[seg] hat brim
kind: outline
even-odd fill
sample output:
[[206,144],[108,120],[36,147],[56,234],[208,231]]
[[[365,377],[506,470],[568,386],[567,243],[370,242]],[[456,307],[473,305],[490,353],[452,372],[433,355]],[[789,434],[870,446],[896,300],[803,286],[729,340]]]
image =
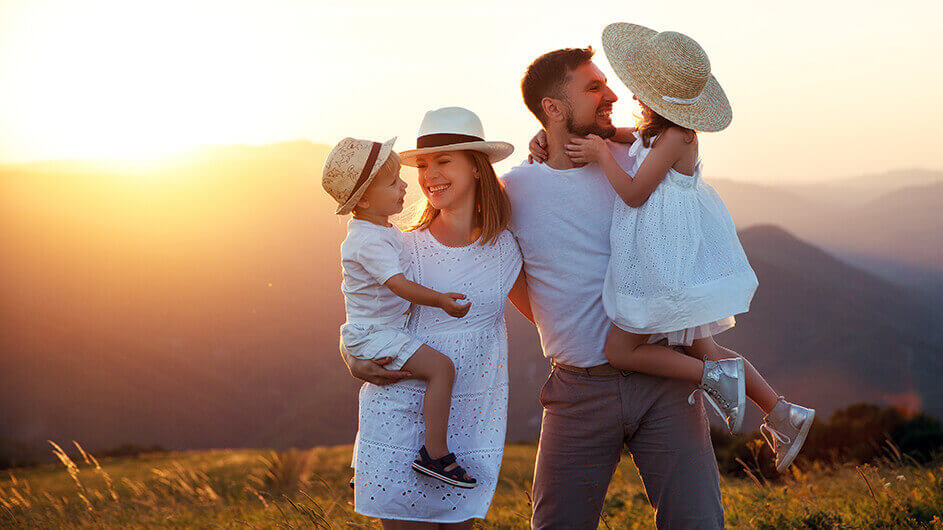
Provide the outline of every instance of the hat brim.
[[732,111],[729,101],[716,78],[711,74],[696,103],[691,104],[682,104],[666,101],[659,92],[652,88],[648,81],[647,71],[648,65],[642,53],[650,44],[651,38],[659,32],[649,28],[631,23],[613,23],[606,27],[601,38],[606,57],[615,73],[636,97],[655,112],[680,126],[704,132],[716,132],[724,129],[732,122]]
[[513,153],[514,149],[513,145],[507,142],[495,141],[475,141],[432,147],[409,150],[400,152],[401,163],[408,166],[415,167],[417,163],[417,158],[422,155],[450,151],[461,151],[468,150],[481,152],[487,155],[491,164],[496,163],[507,158]]
[[382,144],[373,167],[367,179],[356,189],[348,200],[343,204],[338,206],[335,213],[339,215],[349,214],[359,201],[376,176],[379,170],[389,157],[393,150],[393,145],[398,137],[394,137]]

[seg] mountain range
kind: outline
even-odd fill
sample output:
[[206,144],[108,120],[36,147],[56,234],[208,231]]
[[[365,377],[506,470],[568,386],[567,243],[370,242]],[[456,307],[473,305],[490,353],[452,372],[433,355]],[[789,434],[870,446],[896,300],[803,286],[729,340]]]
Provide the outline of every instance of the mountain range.
[[[3,324],[0,342],[0,447],[76,439],[93,450],[128,442],[177,448],[306,446],[351,442],[355,430],[358,382],[349,376],[337,354],[337,330],[344,318],[337,249],[346,229],[319,185],[320,169],[329,147],[302,141],[258,147],[238,146],[199,150],[175,161],[140,169],[72,161],[0,167],[0,314]],[[890,404],[943,416],[940,303],[906,283],[859,268],[841,253],[868,250],[867,230],[895,221],[880,237],[902,245],[879,256],[914,251],[893,262],[932,272],[932,250],[920,255],[914,234],[940,224],[943,216],[930,206],[939,184],[917,182],[864,199],[864,204],[827,207],[801,190],[772,188],[713,180],[743,230],[740,237],[761,282],[750,312],[718,340],[748,356],[780,392],[825,414],[858,400]],[[509,441],[534,439],[540,422],[536,391],[549,371],[533,327],[512,309],[508,311],[511,385]],[[843,220],[841,231],[818,229],[811,218]],[[832,245],[843,237],[858,243],[839,248]],[[854,219],[854,212],[869,212],[876,220]]]

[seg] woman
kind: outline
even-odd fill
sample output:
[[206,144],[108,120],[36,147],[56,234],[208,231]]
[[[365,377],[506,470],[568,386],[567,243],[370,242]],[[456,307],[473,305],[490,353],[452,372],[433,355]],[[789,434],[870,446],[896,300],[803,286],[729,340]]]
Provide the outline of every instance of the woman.
[[[452,360],[455,370],[447,443],[469,474],[478,480],[474,489],[455,488],[414,471],[411,466],[423,438],[422,404],[425,383],[408,378],[389,386],[365,383],[360,392],[360,429],[355,450],[355,511],[381,519],[385,529],[470,529],[474,518],[485,518],[494,493],[504,447],[508,390],[506,333],[503,315],[508,292],[515,291],[515,300],[527,300],[521,272],[522,259],[515,240],[506,229],[510,216],[510,203],[490,165],[509,156],[514,147],[504,142],[485,142],[479,117],[464,108],[450,107],[428,112],[422,121],[416,149],[400,153],[403,164],[417,167],[426,207],[405,234],[405,246],[410,252],[416,281],[432,289],[464,293],[471,305],[467,315],[459,320],[434,307],[413,306],[407,330]],[[382,385],[403,376],[401,372],[378,373],[376,364],[345,357],[353,375]],[[522,301],[520,311],[529,317],[529,307]]]

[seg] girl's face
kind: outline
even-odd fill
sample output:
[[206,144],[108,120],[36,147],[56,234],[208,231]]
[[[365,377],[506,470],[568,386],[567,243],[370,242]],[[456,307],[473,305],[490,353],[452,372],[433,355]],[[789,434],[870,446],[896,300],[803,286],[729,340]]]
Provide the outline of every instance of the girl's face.
[[477,171],[470,156],[461,151],[449,151],[422,155],[417,158],[418,181],[423,193],[432,207],[439,210],[457,208],[473,197],[476,190],[476,175]]
[[395,215],[403,210],[404,200],[407,184],[400,178],[398,170],[396,173],[388,173],[377,175],[371,183],[359,202],[361,211],[368,211],[374,215],[383,216]]

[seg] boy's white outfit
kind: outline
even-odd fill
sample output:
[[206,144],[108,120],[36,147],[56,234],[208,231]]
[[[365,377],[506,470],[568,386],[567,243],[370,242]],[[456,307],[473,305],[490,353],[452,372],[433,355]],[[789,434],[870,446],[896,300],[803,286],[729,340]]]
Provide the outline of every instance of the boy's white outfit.
[[412,277],[410,261],[404,250],[402,232],[394,226],[387,227],[357,219],[350,219],[348,223],[348,234],[341,247],[343,277],[342,288],[345,298],[347,320],[341,327],[341,335],[344,346],[353,357],[367,360],[385,357],[394,358],[385,368],[398,371],[423,343],[410,336],[405,330],[410,302],[394,294],[385,284],[391,277],[402,273],[408,278]]

